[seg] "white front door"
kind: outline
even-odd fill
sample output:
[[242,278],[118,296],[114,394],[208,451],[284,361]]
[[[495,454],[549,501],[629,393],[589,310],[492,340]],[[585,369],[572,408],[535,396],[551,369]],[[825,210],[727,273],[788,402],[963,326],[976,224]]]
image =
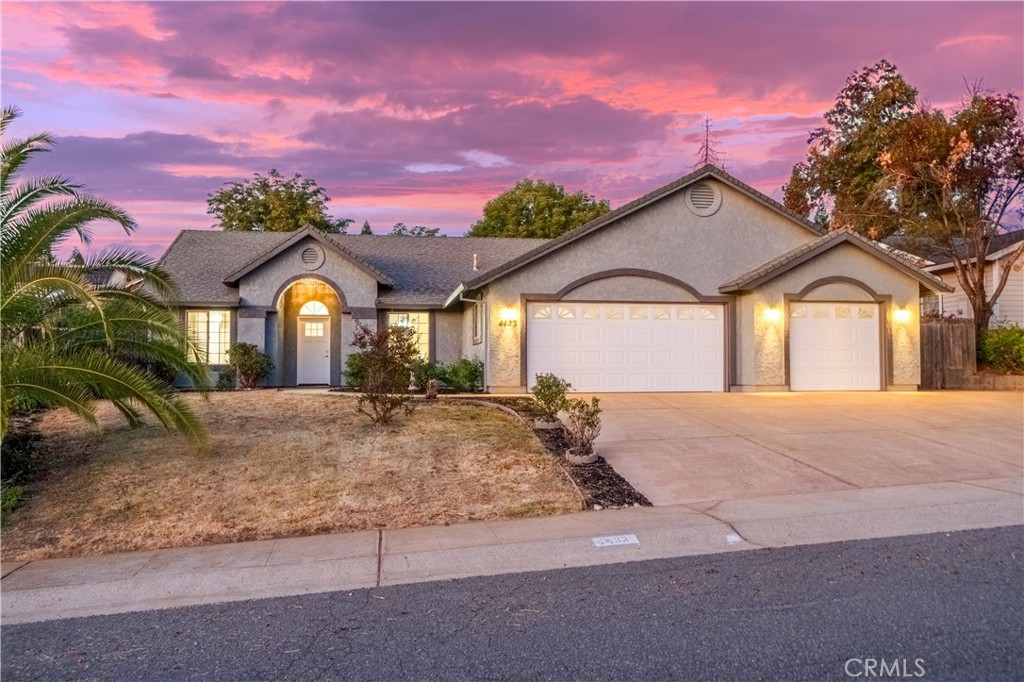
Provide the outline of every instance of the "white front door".
[[575,390],[591,392],[654,391],[723,391],[725,384],[724,305],[595,302],[591,303],[557,302],[530,304],[527,309],[527,362],[528,384],[532,387],[537,373],[552,373],[570,382]]
[[789,343],[790,387],[794,391],[817,390],[881,390],[880,308],[876,303],[842,302],[828,303],[792,302],[790,307]]
[[330,317],[299,317],[298,322],[297,347],[297,384],[330,384]]

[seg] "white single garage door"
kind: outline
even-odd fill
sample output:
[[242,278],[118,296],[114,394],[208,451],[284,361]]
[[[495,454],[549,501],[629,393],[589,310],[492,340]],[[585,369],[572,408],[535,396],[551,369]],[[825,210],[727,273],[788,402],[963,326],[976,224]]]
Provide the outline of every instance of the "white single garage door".
[[820,303],[796,302],[790,304],[789,348],[790,374],[790,386],[792,390],[880,390],[881,377],[879,305],[872,303]]
[[531,388],[538,373],[552,373],[570,382],[576,390],[590,392],[672,391],[724,391],[724,306],[687,304],[589,303],[529,303],[527,310],[527,364],[528,382]]

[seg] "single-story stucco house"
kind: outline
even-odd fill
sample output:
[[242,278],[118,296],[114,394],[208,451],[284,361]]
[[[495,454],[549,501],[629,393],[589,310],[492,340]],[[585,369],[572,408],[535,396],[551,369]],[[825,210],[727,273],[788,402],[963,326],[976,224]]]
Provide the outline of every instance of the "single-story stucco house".
[[582,391],[914,390],[920,382],[919,307],[922,296],[951,291],[947,284],[872,242],[847,231],[823,233],[810,222],[719,169],[709,165],[553,240],[436,237],[334,236],[308,230],[291,233],[181,232],[160,261],[179,287],[180,305],[190,332],[217,370],[230,343],[251,342],[270,354],[276,366],[269,385],[341,384],[355,324],[414,326],[424,356],[444,363],[466,356],[484,362],[486,387],[493,392],[526,392],[538,372],[554,372]]

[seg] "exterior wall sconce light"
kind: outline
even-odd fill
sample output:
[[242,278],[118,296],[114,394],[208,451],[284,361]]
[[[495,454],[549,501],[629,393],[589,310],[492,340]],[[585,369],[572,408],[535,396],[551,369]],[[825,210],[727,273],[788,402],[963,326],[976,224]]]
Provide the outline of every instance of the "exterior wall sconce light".
[[519,315],[518,309],[511,307],[507,307],[501,310],[499,323],[497,324],[503,328],[517,328]]
[[904,324],[909,322],[911,319],[911,311],[905,307],[896,307],[893,312],[893,320],[898,323]]
[[778,322],[782,316],[782,310],[777,306],[772,305],[766,308],[763,312],[763,316],[766,321],[772,323]]

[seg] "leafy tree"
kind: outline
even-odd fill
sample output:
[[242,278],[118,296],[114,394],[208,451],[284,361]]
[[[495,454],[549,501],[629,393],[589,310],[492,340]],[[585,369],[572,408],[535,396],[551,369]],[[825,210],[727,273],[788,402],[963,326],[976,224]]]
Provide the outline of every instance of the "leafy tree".
[[216,216],[222,229],[232,231],[256,231],[289,232],[301,229],[307,225],[328,233],[344,234],[353,221],[349,219],[335,219],[327,214],[326,207],[330,200],[325,190],[310,178],[303,178],[298,172],[291,178],[285,178],[275,169],[271,169],[266,176],[256,173],[251,180],[227,183],[218,191],[207,196],[207,213]]
[[1009,255],[990,292],[986,288],[986,272],[993,239],[1006,229],[1011,214],[1019,215],[1024,188],[1024,136],[1016,96],[974,93],[964,107],[948,116],[940,111],[923,110],[901,125],[901,138],[878,157],[884,174],[876,185],[876,194],[891,203],[898,216],[895,233],[916,250],[926,249],[949,255],[959,283],[971,305],[978,335],[988,327],[992,317],[994,305],[1004,290],[1013,267],[1024,253],[1024,242]]
[[372,235],[374,234],[368,221],[364,221],[359,235]]
[[889,62],[882,61],[851,76],[833,108],[825,116],[827,126],[811,132],[808,161],[796,165],[785,191],[786,205],[834,229],[847,227],[876,240],[894,236],[905,249],[945,254],[951,259],[960,285],[970,302],[978,332],[989,325],[994,304],[1005,287],[1014,262],[1021,258],[1024,244],[1008,257],[1010,262],[990,293],[985,286],[987,260],[994,237],[1010,228],[1010,217],[1020,212],[1024,181],[1024,136],[1017,97],[973,91],[960,108],[948,114],[917,104],[915,91]]
[[411,228],[407,227],[403,222],[398,222],[393,227],[391,234],[393,236],[433,237],[437,236],[440,230],[439,228],[428,228],[424,226],[418,225]]
[[880,154],[895,142],[899,134],[899,122],[908,120],[915,112],[917,91],[904,80],[894,65],[883,60],[850,75],[833,108],[824,115],[826,125],[811,132],[808,141],[810,145],[807,162],[795,164],[789,183],[784,188],[786,206],[815,220],[820,226],[834,229],[849,227],[863,234],[872,234],[877,239],[896,228],[896,213],[888,203],[878,197],[875,190],[884,172],[877,161]]
[[51,150],[53,138],[44,132],[24,139],[6,139],[6,127],[21,114],[16,107],[6,107],[0,115],[0,135],[4,136],[0,161],[0,313],[0,396],[0,438],[6,435],[11,415],[28,408],[63,406],[95,427],[94,402],[99,399],[110,400],[132,426],[140,422],[142,410],[150,412],[167,428],[180,431],[202,446],[206,437],[195,415],[168,382],[146,367],[157,364],[187,374],[198,386],[205,386],[205,373],[186,359],[187,336],[174,311],[165,303],[174,293],[168,275],[149,257],[126,248],[82,259],[82,264],[53,262],[49,256],[54,247],[75,234],[87,245],[91,239],[91,224],[101,220],[114,222],[131,235],[136,225],[122,209],[82,192],[81,187],[58,175],[17,181],[17,174],[34,155]]
[[340,218],[338,219],[330,218],[332,224],[331,225],[330,229],[326,230],[327,232],[335,234],[347,234],[348,227],[355,221],[349,218]]
[[607,213],[611,209],[608,200],[599,200],[581,191],[568,195],[563,186],[543,181],[525,179],[485,204],[483,211],[483,218],[472,226],[466,236],[488,237],[554,238]]

